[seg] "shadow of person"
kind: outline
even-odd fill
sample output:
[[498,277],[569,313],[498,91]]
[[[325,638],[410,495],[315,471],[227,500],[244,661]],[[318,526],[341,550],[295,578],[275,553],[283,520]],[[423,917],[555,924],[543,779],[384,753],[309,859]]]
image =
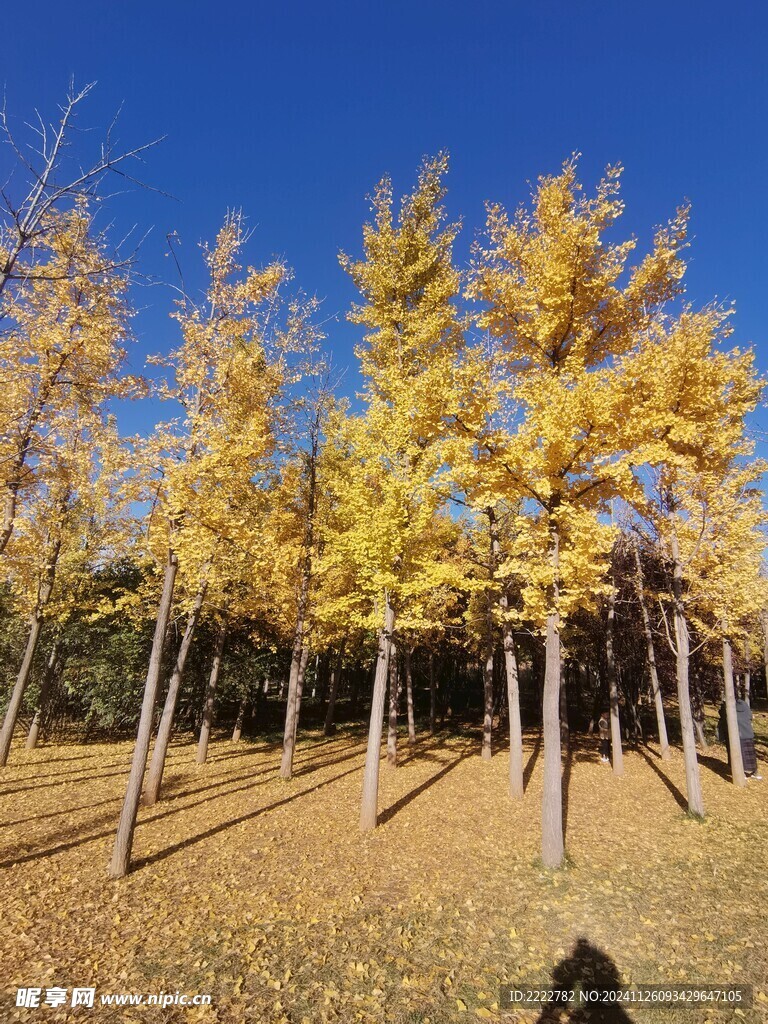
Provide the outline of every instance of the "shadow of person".
[[584,937],[579,937],[570,955],[559,962],[552,971],[552,987],[557,990],[575,991],[576,999],[570,1005],[550,1003],[544,1007],[536,1024],[551,1024],[562,1021],[571,1024],[586,1024],[590,1022],[606,1024],[631,1024],[632,1019],[620,1004],[603,1001],[591,1001],[590,996],[601,996],[607,992],[616,992],[622,988],[618,969],[610,957]]

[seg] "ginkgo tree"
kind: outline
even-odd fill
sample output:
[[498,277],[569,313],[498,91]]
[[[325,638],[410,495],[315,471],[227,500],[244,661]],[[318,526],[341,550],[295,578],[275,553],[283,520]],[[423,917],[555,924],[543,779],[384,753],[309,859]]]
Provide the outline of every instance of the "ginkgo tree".
[[625,443],[633,446],[633,487],[625,491],[637,513],[651,525],[667,555],[670,567],[673,626],[670,636],[675,655],[677,691],[685,763],[688,806],[692,814],[702,817],[705,811],[698,769],[689,684],[690,636],[687,591],[696,575],[696,560],[703,541],[702,524],[706,524],[703,481],[726,481],[733,463],[752,454],[745,430],[746,418],[754,409],[764,386],[755,369],[752,351],[726,350],[731,310],[712,304],[698,311],[686,306],[679,315],[659,318],[649,326],[635,355],[625,363],[626,383],[636,404],[634,437],[629,435],[631,424],[625,424]]
[[95,414],[89,417],[72,413],[58,416],[47,438],[49,450],[44,461],[38,462],[34,498],[26,502],[23,511],[16,517],[17,529],[6,551],[2,567],[19,606],[23,607],[30,624],[23,658],[0,731],[0,766],[6,764],[17,720],[30,679],[34,657],[56,588],[60,591],[56,601],[73,609],[78,595],[77,578],[88,565],[93,566],[100,554],[108,550],[115,535],[115,519],[119,516],[114,483],[119,462],[119,446],[112,420]]
[[455,305],[460,281],[452,262],[452,249],[458,227],[445,222],[443,178],[448,167],[446,154],[423,162],[415,189],[403,198],[396,212],[391,181],[384,177],[371,197],[375,218],[363,228],[364,259],[341,258],[364,301],[352,309],[350,320],[366,328],[365,340],[357,349],[364,378],[365,414],[342,424],[340,443],[352,449],[354,470],[337,492],[346,507],[348,527],[338,540],[337,549],[356,565],[359,584],[372,604],[378,638],[378,654],[371,711],[360,820],[363,831],[376,827],[382,717],[397,617],[407,590],[438,585],[443,568],[423,544],[441,501],[436,482],[443,464],[442,441],[447,411],[452,404],[457,356],[463,345],[462,323]]
[[6,547],[12,534],[20,501],[34,490],[37,464],[56,441],[55,421],[58,416],[90,416],[109,399],[128,397],[136,391],[137,381],[122,373],[130,312],[126,300],[127,281],[122,273],[105,270],[106,240],[95,233],[87,206],[80,204],[74,211],[55,213],[56,223],[46,237],[45,260],[39,264],[37,274],[20,288],[14,302],[14,318],[0,348],[0,497],[3,507],[0,528],[0,554]]
[[[488,207],[487,241],[476,246],[467,295],[482,304],[476,322],[494,338],[497,388],[493,401],[507,411],[502,417],[456,418],[457,426],[473,440],[478,457],[487,465],[488,487],[497,488],[499,496],[528,501],[531,513],[516,546],[525,555],[527,583],[522,592],[527,616],[546,632],[546,665],[544,689],[544,769],[542,857],[547,868],[561,865],[564,855],[561,782],[559,711],[562,618],[574,607],[597,594],[612,536],[598,515],[605,500],[628,483],[631,475],[616,426],[632,417],[631,395],[622,387],[621,358],[636,347],[661,305],[678,295],[683,268],[680,252],[685,240],[685,211],[681,211],[668,227],[657,231],[652,251],[632,270],[626,269],[635,241],[613,242],[608,238],[624,208],[619,195],[620,168],[610,168],[591,198],[585,195],[576,177],[576,160],[570,160],[559,175],[540,178],[530,210],[522,206],[511,219],[499,204]],[[618,734],[618,704],[612,707],[614,734]]]
[[[160,386],[161,396],[180,405],[183,417],[158,429],[145,446],[150,456],[143,462],[155,469],[147,483],[152,504],[159,563],[164,563],[162,590],[135,749],[110,867],[111,877],[120,877],[127,872],[149,746],[151,728],[160,676],[163,645],[181,560],[198,566],[199,587],[191,608],[186,640],[190,642],[212,558],[211,534],[222,519],[236,529],[240,511],[232,505],[228,490],[237,480],[251,482],[255,488],[269,472],[275,440],[275,422],[286,374],[286,355],[294,346],[293,327],[270,329],[287,271],[279,262],[261,271],[250,269],[241,277],[238,259],[248,238],[241,215],[228,215],[213,247],[203,249],[210,279],[203,304],[195,304],[185,295],[176,312],[184,343],[168,358],[175,379]],[[159,787],[165,750],[160,748],[152,788]],[[173,698],[167,709],[166,730],[170,731]],[[177,686],[184,667],[177,657]]]

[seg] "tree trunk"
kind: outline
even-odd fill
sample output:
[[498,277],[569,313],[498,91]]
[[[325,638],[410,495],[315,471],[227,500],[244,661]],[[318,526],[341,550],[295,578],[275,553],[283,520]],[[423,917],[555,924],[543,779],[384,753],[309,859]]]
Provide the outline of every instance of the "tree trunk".
[[51,686],[59,670],[61,663],[60,654],[62,647],[61,637],[57,637],[54,641],[50,652],[41,684],[39,696],[26,742],[26,749],[36,749],[41,721],[45,714],[47,701]]
[[220,627],[205,699],[201,731],[198,743],[197,754],[197,765],[206,763],[210,731],[212,726],[215,697],[221,665],[226,634],[226,622],[223,622]]
[[207,583],[205,579],[199,587],[194,604],[188,618],[184,634],[179,649],[171,678],[156,737],[144,792],[143,801],[146,806],[153,806],[158,800],[161,786],[167,752],[175,714],[176,706],[187,659],[207,588]]
[[486,637],[483,667],[483,686],[484,708],[482,745],[481,754],[483,760],[490,760],[492,756],[493,693],[494,647],[493,641],[492,620],[489,614],[486,626]]
[[175,582],[178,566],[177,555],[169,550],[165,573],[163,589],[159,605],[138,730],[125,797],[118,826],[109,872],[111,878],[121,878],[129,871],[132,844],[151,734],[152,723],[162,664],[162,651],[171,610]]
[[559,537],[557,522],[551,519],[551,556],[554,574],[551,596],[551,606],[546,622],[545,670],[543,701],[543,716],[544,772],[542,806],[542,863],[547,868],[557,868],[563,864],[564,850],[559,708],[561,661],[558,606],[559,602]]
[[[559,714],[561,746],[568,752],[570,744],[570,736],[568,712],[568,704],[567,671],[563,671],[563,666],[561,661],[560,677],[559,700]],[[561,659],[562,657],[562,647],[561,649]]]
[[687,796],[689,811],[693,814],[703,818],[705,812],[700,782],[690,696],[689,675],[689,636],[683,601],[683,575],[677,535],[672,531],[671,544],[673,564],[673,593],[675,640],[676,644],[676,671],[679,711],[685,764]]
[[609,693],[612,757],[613,774],[619,776],[624,774],[619,702],[619,695],[614,653],[615,603],[615,588],[612,584],[608,597],[608,609],[606,635],[606,670]]
[[392,767],[397,767],[397,723],[399,707],[398,693],[399,687],[399,678],[397,656],[397,649],[394,640],[390,640],[390,650],[388,667],[389,675],[389,705],[387,747],[387,764]]
[[43,622],[43,615],[36,610],[30,618],[30,629],[24,655],[0,733],[0,766],[6,766],[14,731],[24,695],[30,679],[32,665],[38,642]]
[[723,660],[724,692],[726,709],[729,755],[729,761],[733,785],[740,787],[746,786],[746,781],[741,750],[736,709],[736,697],[733,678],[731,645],[726,621],[723,621]]
[[744,641],[744,655],[745,661],[744,684],[744,699],[748,706],[751,706],[751,656],[749,640],[747,636]]
[[238,712],[232,736],[232,742],[235,743],[240,742],[247,704],[247,696],[244,696],[241,701],[238,710]]
[[300,608],[301,617],[297,625],[292,652],[287,699],[283,746],[280,771],[280,777],[288,781],[292,776],[292,766],[296,728],[296,720],[298,716],[298,686],[301,673],[301,662],[304,650],[303,641],[303,608]]
[[295,751],[298,724],[300,716],[300,711],[307,666],[310,652],[308,647],[305,646],[302,651],[299,668],[299,676],[297,681],[296,694],[296,709],[293,721],[293,741],[291,753],[291,769],[293,755]]
[[324,727],[324,736],[331,736],[335,734],[336,730],[336,726],[334,718],[335,714],[335,706],[339,690],[343,664],[344,643],[339,648],[335,664],[331,670],[330,691]]
[[434,652],[430,650],[429,657],[430,699],[430,714],[429,727],[430,735],[434,735],[436,728],[437,694],[434,660]]
[[0,767],[6,765],[18,716],[30,678],[33,661],[44,619],[45,611],[51,596],[54,586],[58,559],[61,547],[61,541],[58,537],[48,548],[48,553],[42,576],[39,584],[35,607],[30,618],[30,630],[22,662],[0,732]]
[[655,655],[655,649],[649,614],[645,601],[642,568],[637,542],[633,546],[637,571],[636,578],[636,590],[642,614],[651,687],[654,702],[659,739],[661,759],[667,760],[671,757],[666,726],[663,703],[658,676]]
[[372,701],[361,804],[360,828],[363,832],[375,829],[377,822],[378,785],[385,698],[390,656],[390,643],[395,621],[394,612],[389,602],[388,594],[385,594],[385,615],[384,628],[379,632],[378,653]]
[[412,654],[410,649],[406,647],[405,655],[406,694],[407,702],[408,730],[408,739],[409,745],[413,746],[416,742],[413,691],[412,668],[411,658]]
[[[505,620],[503,626],[503,638],[508,700],[510,746],[509,781],[510,796],[514,799],[522,799],[524,791],[523,754],[519,691],[519,679],[512,624]],[[506,594],[503,598],[502,612],[506,610]]]

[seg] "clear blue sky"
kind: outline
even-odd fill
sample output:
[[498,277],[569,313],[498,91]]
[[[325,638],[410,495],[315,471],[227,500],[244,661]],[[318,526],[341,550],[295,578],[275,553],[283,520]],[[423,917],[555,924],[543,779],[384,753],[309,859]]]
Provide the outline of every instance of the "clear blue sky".
[[[528,194],[527,182],[556,169],[574,150],[582,152],[581,174],[591,185],[607,162],[624,163],[625,229],[647,244],[653,225],[665,220],[685,197],[693,206],[689,299],[700,304],[714,297],[737,301],[736,342],[756,344],[761,367],[768,369],[765,308],[768,289],[768,60],[768,12],[758,2],[589,2],[382,2],[332,3],[72,2],[10,5],[5,12],[1,68],[10,113],[52,112],[73,73],[79,83],[97,79],[98,87],[83,112],[83,124],[103,125],[123,102],[120,135],[127,145],[168,133],[167,142],[148,156],[146,179],[177,196],[177,202],[144,192],[118,198],[110,205],[117,227],[154,228],[141,254],[144,271],[172,279],[164,236],[176,230],[188,279],[198,265],[195,242],[213,237],[228,207],[242,207],[256,229],[249,258],[257,264],[278,253],[294,267],[299,285],[324,299],[324,316],[340,315],[328,329],[337,364],[351,366],[344,388],[357,387],[352,348],[359,330],[343,321],[354,292],[337,262],[338,249],[359,252],[361,223],[369,215],[365,196],[382,172],[392,173],[398,190],[410,186],[421,155],[446,147],[452,155],[448,209],[465,220],[459,260],[483,222],[483,202],[493,198],[513,207]],[[167,289],[141,289],[132,364],[139,369],[146,353],[165,350],[178,341]],[[153,410],[136,408],[124,413],[123,429],[147,428]]]

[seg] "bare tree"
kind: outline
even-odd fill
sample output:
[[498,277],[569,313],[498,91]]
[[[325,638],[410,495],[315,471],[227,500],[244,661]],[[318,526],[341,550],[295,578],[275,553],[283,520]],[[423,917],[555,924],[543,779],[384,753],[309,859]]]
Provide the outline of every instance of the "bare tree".
[[[94,88],[95,81],[77,90],[72,78],[63,103],[59,105],[59,119],[49,124],[36,109],[34,121],[25,125],[34,138],[29,144],[19,141],[13,129],[4,98],[0,114],[0,137],[12,151],[12,167],[0,190],[0,298],[10,281],[35,279],[34,266],[23,256],[31,254],[44,243],[45,235],[56,228],[52,215],[56,210],[70,208],[80,202],[99,198],[104,179],[112,175],[143,188],[152,188],[130,172],[135,163],[142,163],[144,154],[163,139],[159,138],[130,149],[120,149],[114,138],[119,110],[105,131],[99,150],[92,160],[83,164],[68,158],[74,136],[82,134],[76,123],[79,109]],[[18,197],[12,194],[18,188]]]

